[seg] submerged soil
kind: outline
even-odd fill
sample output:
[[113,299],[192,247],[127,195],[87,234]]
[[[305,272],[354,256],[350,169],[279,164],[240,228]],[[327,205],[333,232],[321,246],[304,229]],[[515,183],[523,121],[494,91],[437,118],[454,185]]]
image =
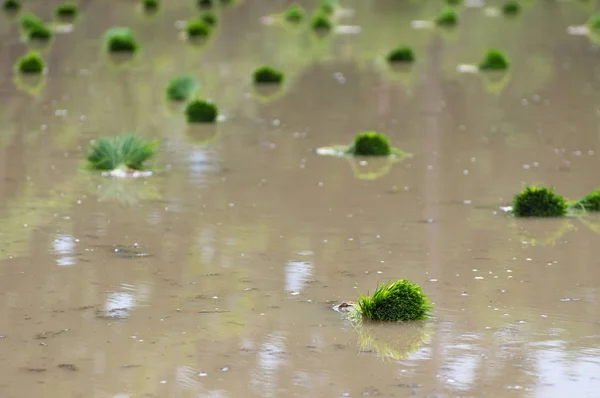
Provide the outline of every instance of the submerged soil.
[[[340,23],[361,26],[361,33],[317,38],[304,27],[263,26],[261,17],[284,10],[284,2],[273,5],[246,2],[219,13],[218,31],[207,43],[193,44],[180,40],[176,22],[196,13],[191,2],[169,2],[154,16],[144,16],[132,1],[107,8],[103,2],[81,1],[82,16],[41,51],[48,61],[47,77],[13,81],[12,65],[28,46],[20,41],[17,21],[0,15],[0,226],[0,397],[373,397],[596,397],[600,388],[600,273],[599,218],[591,213],[582,219],[516,220],[500,211],[527,182],[551,185],[568,197],[577,198],[596,188],[599,162],[597,48],[585,37],[567,35],[566,27],[584,23],[592,11],[582,2],[533,2],[517,18],[490,17],[480,8],[461,9],[461,25],[450,31],[411,28],[411,20],[433,19],[441,7],[437,2],[344,1],[343,5],[356,11]],[[405,277],[421,285],[436,305],[433,319],[423,323],[353,326],[331,306],[374,290],[378,282]],[[89,139],[130,132],[163,139],[159,173],[147,179],[119,180],[80,171]],[[191,73],[200,79],[202,96],[214,99],[227,119],[215,126],[187,126],[179,106],[164,103],[164,89],[171,77]],[[394,145],[414,155],[397,163],[317,156],[316,147],[349,144],[356,132],[367,128],[387,133]],[[132,27],[144,49],[128,61],[103,55],[101,34],[114,24]],[[505,76],[458,73],[457,64],[476,63],[488,47],[500,47],[509,53],[514,68]],[[282,90],[255,90],[249,81],[252,70],[266,62],[289,73]],[[402,44],[414,45],[417,61],[412,67],[389,69],[381,60],[390,49]],[[44,18],[51,18],[52,3],[39,1],[26,4]]]

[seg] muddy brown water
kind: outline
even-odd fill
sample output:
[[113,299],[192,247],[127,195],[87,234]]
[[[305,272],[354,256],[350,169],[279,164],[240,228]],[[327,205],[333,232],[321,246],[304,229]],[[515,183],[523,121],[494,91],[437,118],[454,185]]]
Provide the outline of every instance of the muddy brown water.
[[[571,199],[596,189],[599,150],[598,49],[587,38],[567,35],[566,26],[584,23],[596,2],[530,2],[517,19],[489,18],[478,7],[461,10],[461,25],[451,32],[411,29],[411,20],[433,18],[440,7],[438,3],[382,1],[343,2],[356,12],[342,23],[362,26],[361,34],[316,38],[305,29],[261,25],[260,17],[283,10],[285,2],[266,5],[244,3],[221,13],[218,33],[201,47],[179,40],[175,22],[195,13],[192,2],[170,2],[153,18],[144,17],[131,1],[108,8],[100,1],[81,1],[82,12],[71,33],[61,34],[40,50],[48,60],[49,74],[39,81],[13,81],[12,64],[28,47],[19,40],[17,23],[1,15],[0,139],[0,397],[410,397],[599,397],[600,384],[600,245],[600,219],[516,220],[499,211],[526,182],[552,185]],[[436,305],[432,319],[421,324],[353,326],[330,306],[373,290],[378,282],[405,277],[421,285]],[[89,139],[131,131],[164,140],[158,162],[165,172],[145,180],[117,181],[80,171]],[[164,104],[163,90],[170,77],[189,72],[200,78],[202,95],[215,99],[227,120],[214,127],[187,127],[178,107]],[[397,164],[317,157],[315,147],[350,142],[356,131],[370,128],[388,133],[395,145],[414,155]],[[100,35],[112,25],[130,25],[143,43],[143,51],[129,61],[108,59],[102,52]],[[508,80],[456,72],[458,63],[475,63],[490,45],[507,50],[514,64]],[[254,91],[248,79],[252,69],[267,62],[286,70],[290,77],[280,93]],[[403,43],[414,45],[419,61],[410,69],[391,71],[379,60],[390,48]],[[37,1],[26,6],[49,19],[53,3]]]

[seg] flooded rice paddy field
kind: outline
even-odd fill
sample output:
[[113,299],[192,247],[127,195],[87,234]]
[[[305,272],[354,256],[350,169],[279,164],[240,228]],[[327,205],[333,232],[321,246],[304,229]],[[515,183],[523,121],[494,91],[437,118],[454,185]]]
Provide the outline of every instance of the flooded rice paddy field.
[[[597,188],[599,159],[598,47],[585,37],[567,35],[567,26],[584,24],[598,2],[531,1],[517,18],[488,17],[482,8],[462,8],[457,29],[412,29],[410,21],[435,18],[440,2],[348,1],[342,4],[356,12],[342,23],[361,26],[360,34],[315,36],[306,28],[261,25],[261,17],[284,10],[286,2],[247,2],[220,12],[218,33],[201,47],[181,40],[175,23],[196,13],[193,2],[168,2],[154,18],[142,15],[133,0],[109,7],[102,1],[80,1],[81,13],[70,33],[58,34],[42,51],[48,62],[48,75],[37,81],[15,80],[11,67],[28,45],[19,41],[18,22],[1,15],[0,86],[0,396],[5,397],[459,397],[598,397],[600,386],[600,245],[600,219],[593,215],[580,219],[518,220],[500,211],[527,182],[551,185],[571,199]],[[403,277],[420,284],[436,305],[432,319],[422,323],[354,327],[330,306],[373,290],[379,282]],[[144,180],[122,181],[80,171],[90,139],[129,132],[164,139],[159,160],[164,172]],[[165,103],[163,89],[172,77],[188,72],[200,78],[202,95],[214,99],[227,119],[214,126],[187,126],[179,108]],[[316,156],[315,147],[349,143],[358,130],[381,130],[412,157],[396,164]],[[113,25],[131,26],[144,49],[131,60],[111,59],[102,52],[102,33]],[[457,64],[478,62],[487,47],[503,48],[514,64],[507,76],[458,73]],[[265,62],[285,70],[288,80],[276,98],[256,92],[249,80],[252,70]],[[381,59],[398,44],[413,44],[418,59],[413,67],[391,71]],[[26,7],[49,19],[55,3],[29,1]]]

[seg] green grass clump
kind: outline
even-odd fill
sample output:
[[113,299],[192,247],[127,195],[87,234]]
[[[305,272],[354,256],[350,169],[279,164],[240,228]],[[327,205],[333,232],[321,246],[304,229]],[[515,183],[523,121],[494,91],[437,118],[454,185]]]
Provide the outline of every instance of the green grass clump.
[[203,8],[201,9],[212,8],[214,4],[214,1],[212,0],[198,0],[197,5],[198,3],[198,7]]
[[435,21],[437,25],[442,26],[453,26],[457,25],[458,21],[458,13],[453,7],[447,6],[442,9],[440,14]]
[[35,25],[31,27],[31,28],[27,33],[29,40],[41,40],[43,41],[51,39],[53,33],[51,29],[45,24]]
[[136,52],[139,48],[139,44],[132,33],[131,29],[124,27],[115,27],[108,30],[105,34],[105,43],[107,51],[113,53],[132,53]]
[[394,322],[423,320],[428,317],[434,306],[423,293],[421,287],[407,280],[403,279],[379,285],[372,296],[361,296],[355,309],[364,320],[373,321],[381,321]]
[[38,74],[42,73],[45,67],[45,63],[42,57],[38,52],[32,51],[27,54],[19,59],[16,64],[16,68],[19,72],[27,74]]
[[206,24],[210,26],[215,26],[217,22],[217,18],[215,14],[212,12],[207,11],[209,12],[204,12],[200,15],[199,20],[203,21]]
[[334,0],[321,0],[318,9],[323,12],[329,15],[333,14],[337,6],[337,2]]
[[218,109],[216,105],[208,101],[200,99],[196,99],[188,103],[185,110],[186,118],[189,123],[213,123],[216,121],[218,114]]
[[71,3],[64,3],[60,5],[55,9],[55,14],[57,17],[64,18],[72,18],[76,17],[78,13],[78,9],[76,4]]
[[510,62],[506,54],[500,50],[496,49],[489,49],[482,60],[479,65],[479,70],[490,70],[501,71],[509,69],[510,65]]
[[294,3],[287,8],[284,13],[284,17],[287,21],[296,23],[301,21],[303,20],[305,16],[305,12],[303,7],[299,5]]
[[591,29],[597,32],[600,32],[600,14],[594,14],[590,19],[588,23]]
[[21,9],[21,5],[20,1],[16,0],[6,0],[3,4],[3,9],[7,12],[17,12]]
[[171,80],[166,90],[167,96],[168,99],[174,101],[184,101],[191,97],[194,94],[198,87],[198,83],[196,79],[192,76],[180,76]]
[[502,7],[502,11],[504,15],[515,15],[519,13],[521,9],[521,5],[515,0],[509,0],[509,1],[505,3]]
[[389,139],[383,134],[371,131],[367,132],[362,132],[357,135],[352,146],[348,149],[348,153],[359,156],[387,156],[392,154],[392,148],[390,145]]
[[333,24],[328,14],[322,11],[318,11],[314,13],[311,19],[311,27],[313,30],[324,31],[332,30]]
[[45,24],[43,20],[37,16],[33,14],[29,13],[21,15],[20,24],[22,30],[26,32],[28,32],[33,28],[37,27],[38,26],[42,26]]
[[157,0],[143,0],[142,3],[144,10],[150,12],[158,10],[159,6],[159,1]]
[[513,200],[513,212],[516,217],[555,217],[564,216],[567,211],[567,205],[566,200],[562,196],[555,193],[553,189],[545,187],[527,186],[522,192],[516,195]]
[[283,82],[284,78],[284,73],[278,70],[268,66],[262,66],[258,68],[253,72],[253,79],[255,83],[270,83],[279,84]]
[[415,58],[414,52],[411,48],[404,46],[395,49],[390,52],[387,57],[388,62],[404,62],[409,63],[414,62]]
[[446,4],[452,6],[458,6],[462,4],[463,2],[463,0],[446,0]]
[[211,27],[207,23],[200,19],[194,19],[196,20],[189,21],[186,27],[187,36],[191,38],[201,38],[208,37],[211,32]]
[[106,138],[101,138],[91,146],[87,159],[89,169],[107,171],[119,169],[128,170],[143,170],[147,168],[143,164],[158,152],[159,141],[148,142],[132,133],[125,136],[119,136],[112,139]]
[[600,188],[591,193],[579,199],[570,205],[571,208],[583,210],[593,212],[600,212]]

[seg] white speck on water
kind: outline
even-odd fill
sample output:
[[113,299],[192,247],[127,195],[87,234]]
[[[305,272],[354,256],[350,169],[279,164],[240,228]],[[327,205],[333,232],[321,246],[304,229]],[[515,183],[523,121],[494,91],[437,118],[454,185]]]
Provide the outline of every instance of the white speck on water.
[[476,280],[482,280],[485,278],[481,276],[478,276],[473,278]]
[[529,103],[530,102],[526,99],[522,99],[521,102],[521,103],[523,106],[527,106]]
[[469,174],[469,170],[465,169],[462,171],[463,176],[464,175],[468,175]]
[[290,295],[295,296],[301,294],[298,292],[291,292]]
[[545,318],[549,317],[547,315],[543,314],[541,314],[541,317]]
[[433,28],[434,24],[432,21],[422,20],[414,20],[412,21],[411,22],[411,27],[414,29],[424,29]]
[[461,73],[477,73],[479,70],[477,66],[476,65],[468,64],[461,64],[457,66],[457,71]]
[[162,380],[161,379],[160,384],[167,384],[167,381],[166,380]]
[[279,126],[281,123],[279,119],[274,119],[272,123],[273,126]]
[[439,280],[437,279],[431,279],[428,281],[432,282],[436,282]]
[[432,165],[428,165],[427,168],[429,170],[433,170],[433,166]]
[[212,299],[218,299],[218,296],[213,296]]
[[567,27],[567,33],[571,35],[580,36],[584,36],[588,34],[589,34],[589,29],[588,27],[584,25],[579,25],[581,26],[571,26]]
[[530,258],[526,258],[526,261],[532,261],[532,259]]
[[323,182],[320,182],[317,184],[319,187],[323,187],[324,185],[324,183]]
[[222,372],[227,372],[229,369],[230,368],[226,366],[222,368],[221,369]]
[[530,165],[526,164],[524,166],[523,164],[523,169],[528,170],[530,169]]
[[469,205],[472,204],[472,201],[470,200],[465,200],[464,199],[463,204]]

